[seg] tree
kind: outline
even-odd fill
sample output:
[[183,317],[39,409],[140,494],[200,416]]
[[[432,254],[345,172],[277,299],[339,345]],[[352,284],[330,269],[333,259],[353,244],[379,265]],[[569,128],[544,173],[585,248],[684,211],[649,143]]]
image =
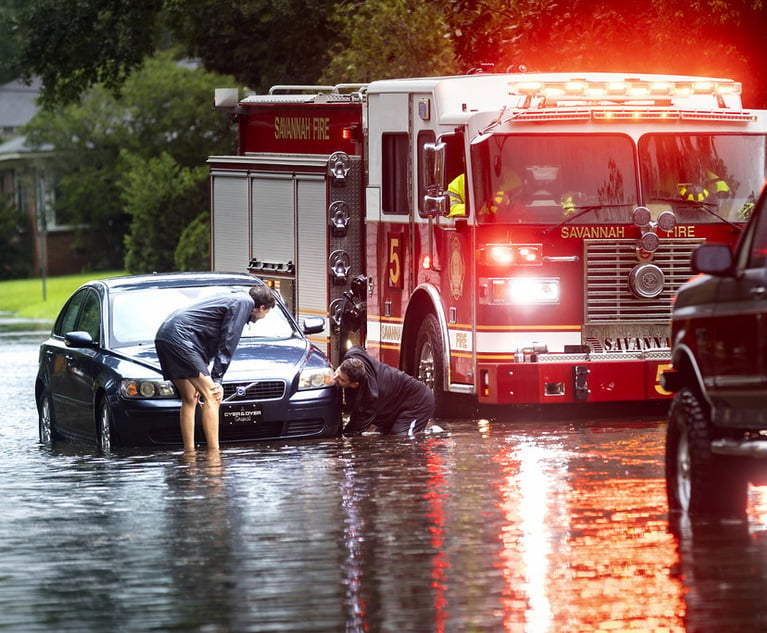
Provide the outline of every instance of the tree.
[[211,71],[234,76],[240,84],[261,92],[276,84],[314,84],[329,61],[329,48],[339,37],[337,26],[331,19],[334,12],[334,3],[327,0],[234,0],[224,3],[214,0],[166,0],[163,18],[179,43],[184,46],[187,54],[198,59]]
[[765,39],[762,26],[767,19],[767,6],[760,0],[738,0],[726,3],[715,0],[650,0],[644,3],[616,3],[609,0],[580,0],[564,5],[551,0],[524,0],[512,3],[505,0],[452,0],[447,16],[458,59],[465,68],[477,67],[481,62],[494,63],[499,71],[522,62],[531,70],[549,71],[562,70],[624,71],[703,75],[736,78],[744,83],[744,101],[748,107],[767,107],[767,61],[763,54]]
[[335,5],[325,0],[234,0],[224,3],[214,0],[33,0],[11,18],[17,51],[13,65],[24,79],[40,76],[42,83],[42,103],[48,107],[75,102],[91,85],[100,84],[116,94],[122,89],[131,73],[156,51],[176,44],[189,56],[199,59],[208,71],[233,75],[239,84],[262,90],[276,83],[304,83],[316,81],[328,61],[328,43],[338,39],[328,20]]
[[18,50],[14,65],[21,76],[27,79],[38,75],[42,81],[42,103],[49,107],[76,101],[91,85],[100,84],[114,92],[122,86],[130,73],[141,65],[145,57],[152,54],[157,46],[160,32],[157,18],[164,0],[32,0],[13,17],[13,29]]
[[0,0],[0,84],[16,79],[18,76],[13,68],[11,60],[15,58],[19,49],[19,42],[15,36],[12,24],[15,18],[26,4],[25,0]]
[[[167,272],[176,269],[175,253],[182,233],[203,212],[207,213],[208,202],[207,195],[208,170],[204,165],[193,168],[180,166],[170,154],[162,152],[159,157],[146,160],[142,157],[125,153],[124,157],[127,169],[120,180],[120,188],[125,211],[131,218],[130,230],[125,237],[125,268],[132,273]],[[208,259],[204,268],[210,268]]]
[[447,30],[441,5],[425,0],[362,0],[361,2],[339,3],[334,19],[343,40],[333,50],[329,64],[323,73],[322,81],[331,83],[362,82],[385,78],[450,74],[455,72],[452,42],[444,37]]
[[179,239],[174,255],[175,269],[182,271],[208,270],[210,266],[210,211],[206,209],[184,228]]
[[[54,209],[59,223],[68,223],[77,227],[78,247],[87,252],[94,269],[122,267],[126,234],[147,229],[132,222],[134,216],[125,209],[131,204],[121,192],[131,170],[140,168],[141,161],[147,162],[166,154],[178,169],[204,168],[208,155],[234,152],[236,135],[228,118],[211,109],[212,91],[215,86],[233,85],[233,79],[180,65],[166,53],[148,61],[142,69],[127,80],[123,97],[118,99],[106,87],[99,85],[90,90],[79,104],[74,104],[52,111],[41,111],[27,126],[27,137],[34,146],[50,145],[55,148],[52,172],[58,185]],[[187,201],[178,204],[193,207],[183,221],[188,222],[209,205],[206,189],[195,189],[196,205]],[[165,245],[168,260],[172,263],[176,241]],[[166,226],[162,229],[178,236],[184,227]],[[143,182],[147,189],[153,187],[151,172]],[[139,199],[140,187],[135,184],[129,189]],[[178,190],[180,197],[188,196],[190,192]]]
[[0,279],[8,279],[24,277],[30,273],[33,267],[30,231],[23,213],[19,212],[15,206],[6,201],[5,196],[0,196]]

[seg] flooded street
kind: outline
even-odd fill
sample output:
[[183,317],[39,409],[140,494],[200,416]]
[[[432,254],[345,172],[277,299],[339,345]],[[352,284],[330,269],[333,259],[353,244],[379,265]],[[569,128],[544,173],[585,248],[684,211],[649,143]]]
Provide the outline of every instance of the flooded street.
[[500,419],[439,422],[447,431],[414,439],[365,437],[333,440],[276,442],[224,448],[219,459],[208,459],[204,450],[185,460],[179,450],[126,449],[103,457],[93,447],[61,442],[50,449],[39,445],[33,390],[38,345],[46,333],[3,329],[0,357],[3,459],[0,463],[0,631],[39,632],[171,631],[230,632],[542,632],[647,631],[670,632],[767,632],[767,490],[752,488],[749,523],[669,524],[663,474],[664,422],[643,420],[526,422]]

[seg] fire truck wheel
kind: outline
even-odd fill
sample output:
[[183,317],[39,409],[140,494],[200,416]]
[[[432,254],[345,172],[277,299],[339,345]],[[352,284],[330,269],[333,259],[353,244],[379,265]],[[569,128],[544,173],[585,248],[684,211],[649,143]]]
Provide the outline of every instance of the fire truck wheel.
[[665,458],[667,498],[670,510],[692,514],[725,517],[742,517],[746,512],[748,477],[741,465],[732,459],[711,453],[711,426],[708,416],[708,410],[698,395],[687,389],[683,389],[675,397],[670,407],[666,438],[666,453]]
[[424,319],[419,329],[416,341],[414,360],[413,375],[432,389],[435,397],[435,417],[443,417],[446,395],[442,388],[444,381],[444,352],[439,334],[439,328],[436,317],[429,313]]

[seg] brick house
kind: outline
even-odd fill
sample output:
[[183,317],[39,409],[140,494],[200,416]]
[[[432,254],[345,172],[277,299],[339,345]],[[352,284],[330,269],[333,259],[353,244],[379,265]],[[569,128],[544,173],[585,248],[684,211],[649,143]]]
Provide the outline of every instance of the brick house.
[[72,227],[58,224],[51,204],[55,190],[54,184],[46,177],[45,164],[53,148],[34,150],[27,145],[21,129],[34,115],[37,110],[36,99],[39,92],[39,81],[29,85],[17,81],[0,85],[0,160],[0,194],[20,212],[25,216],[27,226],[33,237],[33,260],[35,274],[60,275],[79,273],[87,266],[87,260],[83,255],[74,250],[74,232]]

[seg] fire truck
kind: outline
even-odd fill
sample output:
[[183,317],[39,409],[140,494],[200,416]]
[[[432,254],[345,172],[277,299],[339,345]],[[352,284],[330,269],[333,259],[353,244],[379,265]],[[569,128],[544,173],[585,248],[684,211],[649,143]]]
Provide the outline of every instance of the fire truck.
[[690,252],[704,242],[734,243],[766,179],[767,112],[743,109],[740,83],[720,78],[616,73],[487,73],[461,76],[382,80],[363,85],[276,86],[267,93],[240,97],[235,89],[216,90],[215,108],[231,113],[238,125],[239,147],[237,155],[209,157],[212,217],[212,269],[225,271],[248,269],[278,289],[299,320],[320,315],[328,318],[326,332],[315,340],[336,364],[349,344],[363,345],[373,357],[418,377],[433,388],[443,414],[452,393],[472,396],[478,404],[529,405],[661,401],[669,396],[658,380],[670,363],[669,319],[674,292],[691,277]]

